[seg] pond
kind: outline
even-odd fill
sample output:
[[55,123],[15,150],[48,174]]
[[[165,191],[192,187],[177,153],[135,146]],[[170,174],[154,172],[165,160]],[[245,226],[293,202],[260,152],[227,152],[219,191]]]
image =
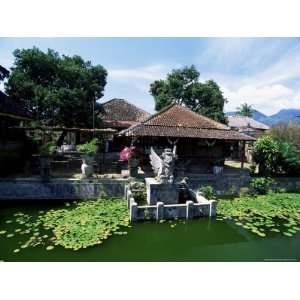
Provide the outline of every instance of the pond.
[[[41,245],[24,249],[17,253],[12,251],[19,247],[25,237],[16,234],[10,238],[0,235],[0,261],[7,261],[300,261],[300,231],[292,237],[287,237],[277,233],[272,234],[262,238],[237,225],[232,220],[220,220],[203,218],[188,221],[182,220],[159,223],[152,222],[136,223],[130,228],[126,229],[128,235],[118,235],[108,238],[103,244],[76,251],[68,250],[58,245],[52,251],[46,251],[45,246]],[[21,211],[32,216],[37,216],[40,209],[45,211],[55,208],[65,207],[63,202],[13,202],[0,202],[0,229],[14,232],[18,225],[13,223],[6,224],[6,220],[15,213]]]

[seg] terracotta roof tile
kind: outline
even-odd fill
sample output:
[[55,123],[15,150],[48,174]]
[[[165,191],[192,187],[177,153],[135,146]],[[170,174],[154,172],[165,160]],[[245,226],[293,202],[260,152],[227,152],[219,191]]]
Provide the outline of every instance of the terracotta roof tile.
[[269,126],[265,124],[255,120],[249,117],[236,115],[234,116],[228,116],[228,120],[229,124],[230,127],[241,128],[246,128],[248,127],[256,129],[267,130],[271,128]]
[[149,113],[143,110],[123,99],[114,99],[102,104],[103,110],[104,108],[104,113],[99,113],[99,117],[107,123],[122,127],[127,127],[137,123],[139,123],[149,117],[150,115]]
[[172,104],[147,119],[140,124],[134,125],[120,132],[119,135],[132,136],[155,136],[178,137],[200,138],[211,139],[242,140],[255,140],[254,138],[249,136],[232,130],[227,126],[191,111],[186,108],[176,104]]
[[173,104],[165,108],[156,114],[153,115],[142,123],[146,125],[172,126],[178,127],[201,128],[218,129],[229,130],[229,127],[223,124],[196,113],[182,106],[177,104]]

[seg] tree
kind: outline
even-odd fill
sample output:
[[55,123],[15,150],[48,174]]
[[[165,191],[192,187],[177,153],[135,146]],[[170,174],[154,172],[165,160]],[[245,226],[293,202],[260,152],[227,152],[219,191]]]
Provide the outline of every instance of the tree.
[[277,174],[284,173],[288,175],[296,176],[300,174],[300,153],[295,145],[284,140],[278,139],[268,135],[266,135],[261,137],[254,143],[253,156],[254,161],[259,164],[259,173],[262,175],[272,175]]
[[247,103],[243,103],[243,104],[240,105],[242,106],[237,107],[237,114],[243,116],[252,117],[254,112],[256,111],[252,108],[252,105],[248,105]]
[[271,127],[270,134],[273,138],[285,141],[294,144],[300,149],[300,124],[279,123]]
[[158,111],[170,104],[176,103],[187,107],[193,111],[206,116],[220,122],[226,123],[226,119],[223,111],[226,101],[217,83],[212,80],[207,81],[204,83],[199,82],[200,74],[193,64],[192,66],[174,70],[169,74],[165,80],[158,80],[153,82],[150,86],[150,92],[155,101],[155,109]]
[[13,54],[15,58],[14,65],[11,71],[10,77],[5,85],[6,93],[23,104],[28,111],[32,113],[33,117],[43,125],[74,127],[92,127],[93,113],[93,105],[97,109],[100,105],[97,104],[96,100],[102,97],[106,83],[107,71],[100,65],[92,66],[90,61],[84,61],[81,57],[76,55],[71,57],[64,55],[61,56],[56,52],[50,49],[45,53],[35,47],[31,49],[15,50]]
[[9,71],[2,66],[0,64],[0,81],[2,81],[9,76]]

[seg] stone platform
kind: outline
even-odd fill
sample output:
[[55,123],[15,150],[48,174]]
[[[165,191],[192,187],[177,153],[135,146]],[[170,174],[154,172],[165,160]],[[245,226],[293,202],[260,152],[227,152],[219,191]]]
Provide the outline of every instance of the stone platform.
[[164,183],[160,183],[154,178],[145,178],[147,195],[147,203],[150,205],[155,205],[159,202],[163,202],[165,204],[178,204],[178,200],[179,192],[178,184]]

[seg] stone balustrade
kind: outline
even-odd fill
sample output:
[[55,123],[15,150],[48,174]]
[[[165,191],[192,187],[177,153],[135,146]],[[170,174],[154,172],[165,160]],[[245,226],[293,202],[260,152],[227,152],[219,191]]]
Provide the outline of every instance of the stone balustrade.
[[125,189],[125,196],[130,213],[130,221],[149,220],[167,220],[181,218],[189,219],[203,217],[212,217],[216,216],[216,211],[217,201],[213,200],[208,200],[203,197],[200,202],[187,201],[185,204],[165,204],[162,202],[158,202],[154,205],[147,205],[139,206],[135,201],[132,193],[128,186]]

